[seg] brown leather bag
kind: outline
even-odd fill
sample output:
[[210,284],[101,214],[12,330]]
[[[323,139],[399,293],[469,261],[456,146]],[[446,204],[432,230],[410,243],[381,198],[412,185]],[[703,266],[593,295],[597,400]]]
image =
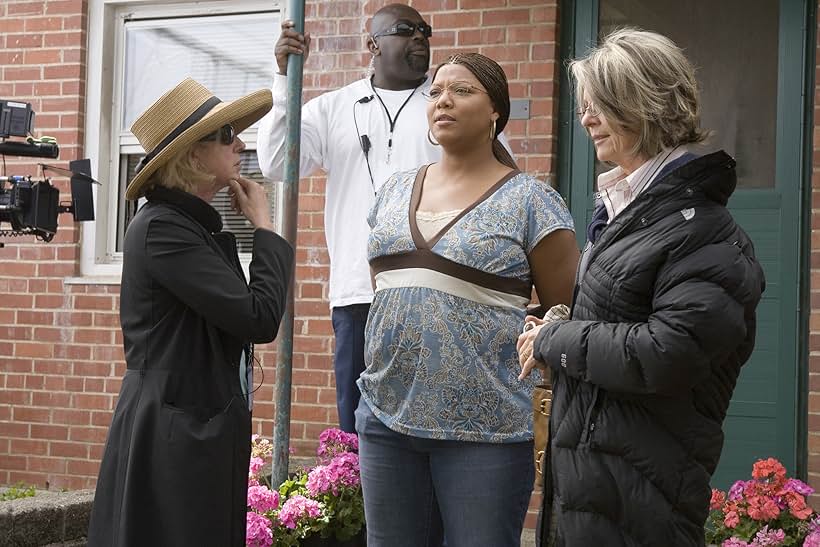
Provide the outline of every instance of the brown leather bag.
[[[532,397],[533,415],[534,449],[534,460],[536,475],[536,485],[543,486],[544,478],[543,473],[549,471],[544,468],[546,460],[546,454],[549,447],[549,417],[551,408],[552,396],[551,383],[543,383],[538,385],[534,388]],[[548,378],[544,379],[549,382]]]
[[[546,456],[549,449],[549,421],[552,399],[552,387],[549,369],[541,369],[543,381],[534,388],[532,397],[533,413],[534,453],[536,476],[536,485],[543,486],[544,480],[544,473],[549,471],[544,467],[547,460]],[[548,323],[555,321],[566,320],[570,318],[570,308],[564,304],[557,304],[548,309],[542,319]],[[525,323],[525,332],[528,327]]]

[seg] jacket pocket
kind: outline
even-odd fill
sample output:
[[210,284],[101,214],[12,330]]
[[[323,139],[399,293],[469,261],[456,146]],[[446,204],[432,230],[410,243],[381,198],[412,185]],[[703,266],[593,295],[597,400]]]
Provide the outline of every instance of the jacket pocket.
[[175,525],[165,531],[169,545],[233,545],[231,538],[238,509],[246,510],[244,499],[235,499],[247,479],[247,461],[245,454],[250,445],[250,418],[242,398],[234,396],[220,412],[203,418],[203,409],[183,409],[163,402],[160,412],[161,425],[159,442],[152,465],[155,475],[157,496],[153,501],[158,513]]

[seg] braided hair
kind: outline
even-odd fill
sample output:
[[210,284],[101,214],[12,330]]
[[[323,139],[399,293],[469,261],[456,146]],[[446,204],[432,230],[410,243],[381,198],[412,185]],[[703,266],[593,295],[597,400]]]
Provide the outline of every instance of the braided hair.
[[507,150],[498,139],[498,135],[502,132],[508,121],[510,112],[510,99],[507,78],[505,73],[498,63],[488,57],[478,53],[462,53],[450,56],[445,62],[437,67],[433,77],[444,66],[448,64],[457,64],[465,67],[473,74],[486,90],[495,110],[500,115],[496,122],[492,145],[493,154],[499,162],[513,169],[518,169],[517,164]]

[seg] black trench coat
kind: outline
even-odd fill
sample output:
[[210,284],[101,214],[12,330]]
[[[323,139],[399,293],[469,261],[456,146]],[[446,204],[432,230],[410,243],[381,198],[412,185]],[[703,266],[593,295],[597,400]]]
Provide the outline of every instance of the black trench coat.
[[184,192],[159,188],[148,194],[149,201],[132,220],[125,237],[120,312],[127,368],[102,460],[87,542],[91,547],[134,546],[239,546],[245,544],[245,518],[251,427],[251,416],[240,383],[239,362],[244,344],[273,341],[283,313],[294,253],[286,241],[273,232],[258,228],[254,233],[250,283],[245,282],[232,234],[220,233],[222,222],[217,212],[203,200]]

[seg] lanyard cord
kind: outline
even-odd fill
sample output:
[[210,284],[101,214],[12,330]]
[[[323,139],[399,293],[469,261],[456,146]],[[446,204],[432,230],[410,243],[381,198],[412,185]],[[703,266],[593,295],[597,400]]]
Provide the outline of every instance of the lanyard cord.
[[389,165],[392,149],[392,139],[396,123],[402,111],[407,104],[421,85],[415,87],[402,104],[396,114],[395,118],[391,117],[389,110],[376,90],[371,81],[371,87],[376,97],[382,106],[388,118],[389,122],[390,130],[388,142],[388,147],[387,162]]

